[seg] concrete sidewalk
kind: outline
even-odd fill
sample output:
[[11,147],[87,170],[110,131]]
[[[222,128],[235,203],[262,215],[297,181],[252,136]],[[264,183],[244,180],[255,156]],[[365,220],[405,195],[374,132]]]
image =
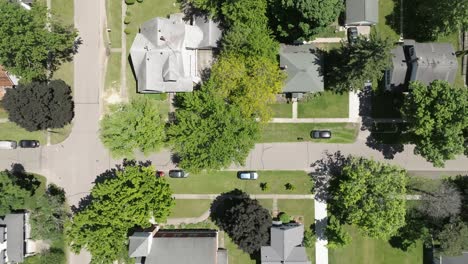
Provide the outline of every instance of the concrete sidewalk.
[[315,226],[315,231],[317,235],[317,239],[315,245],[315,264],[328,264],[328,250],[327,246],[328,242],[326,238],[325,234],[327,219],[327,203],[316,199],[314,201],[315,221],[316,225]]
[[[310,194],[302,194],[304,195],[298,194],[252,194],[248,196],[253,199],[314,199],[314,195]],[[174,194],[172,197],[176,199],[211,199],[211,200],[215,199],[221,194]]]

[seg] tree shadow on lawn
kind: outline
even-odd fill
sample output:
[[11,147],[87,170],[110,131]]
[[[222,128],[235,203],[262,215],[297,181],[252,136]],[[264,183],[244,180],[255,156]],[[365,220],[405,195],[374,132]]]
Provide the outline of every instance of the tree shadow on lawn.
[[329,197],[329,190],[335,179],[339,178],[341,174],[343,166],[349,161],[349,157],[344,156],[340,151],[334,153],[330,153],[326,150],[324,153],[324,158],[316,161],[310,166],[315,170],[311,174],[315,179],[314,191],[316,199],[319,201],[326,201]]
[[18,163],[11,164],[11,168],[10,172],[15,178],[16,183],[26,190],[30,191],[32,195],[34,195],[36,190],[40,185],[41,183],[34,175],[30,174],[27,173],[23,165]]

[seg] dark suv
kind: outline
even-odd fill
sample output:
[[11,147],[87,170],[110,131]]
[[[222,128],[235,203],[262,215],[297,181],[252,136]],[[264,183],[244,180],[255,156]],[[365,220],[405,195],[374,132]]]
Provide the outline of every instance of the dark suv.
[[348,43],[353,44],[357,41],[358,37],[358,32],[357,27],[349,27],[347,30],[347,35]]

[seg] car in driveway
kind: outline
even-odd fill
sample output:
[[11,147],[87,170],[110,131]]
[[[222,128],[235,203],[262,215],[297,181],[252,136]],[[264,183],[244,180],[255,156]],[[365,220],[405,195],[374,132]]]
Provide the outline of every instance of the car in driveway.
[[332,136],[332,134],[330,130],[315,130],[311,131],[311,137],[315,139],[330,139]]
[[180,170],[170,170],[169,173],[169,177],[174,178],[187,178],[189,175],[189,173],[184,172],[186,171]]
[[40,146],[40,142],[37,140],[20,140],[19,142],[19,146],[22,148],[36,148]]
[[352,44],[356,43],[356,42],[358,38],[358,32],[357,27],[349,27],[347,30],[347,35],[348,43]]
[[239,171],[237,174],[238,178],[242,180],[254,180],[258,179],[258,173],[254,171]]
[[0,149],[16,149],[17,147],[17,143],[16,141],[8,140],[0,140]]

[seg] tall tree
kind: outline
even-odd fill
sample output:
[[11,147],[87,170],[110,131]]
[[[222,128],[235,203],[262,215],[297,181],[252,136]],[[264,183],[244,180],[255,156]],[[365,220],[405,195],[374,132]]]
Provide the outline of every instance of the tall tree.
[[401,111],[403,117],[408,121],[409,127],[409,132],[412,136],[412,140],[415,145],[415,153],[420,155],[433,164],[438,167],[443,167],[445,160],[454,159],[456,155],[463,154],[465,150],[465,139],[463,134],[463,130],[468,128],[468,89],[451,86],[448,82],[438,80],[433,82],[428,86],[418,82],[411,83],[409,87],[409,95],[405,98],[403,107]]
[[74,115],[73,109],[74,107],[71,94],[71,89],[66,83],[61,80],[54,80],[48,83],[41,83],[35,82],[27,84],[21,84],[14,89],[8,89],[3,100],[3,105],[9,114],[9,120],[15,123],[29,131],[43,130],[49,128],[60,128],[70,123]]
[[10,172],[6,171],[2,171],[0,174],[0,216],[4,216],[14,210],[24,209],[25,203],[25,199],[31,195],[31,192],[19,185],[16,179]]
[[406,204],[405,200],[406,190],[406,172],[401,168],[370,160],[363,158],[351,157],[348,163],[344,165],[340,176],[335,178],[331,184],[331,212],[343,223],[356,225],[362,231],[370,237],[381,238],[388,238],[404,225],[405,221],[405,208]]
[[159,223],[165,221],[174,202],[169,185],[164,178],[155,177],[155,169],[147,164],[136,163],[135,161],[124,161],[123,165],[115,169],[106,172],[99,176],[87,200],[89,205],[83,207],[76,213],[71,221],[66,224],[65,229],[68,243],[72,252],[79,253],[84,247],[92,254],[92,263],[111,263],[122,256],[122,252],[126,250],[129,230],[137,226],[144,228],[150,227],[150,218]]
[[391,65],[391,55],[390,51],[393,46],[390,40],[380,36],[377,32],[373,31],[368,40],[360,36],[353,45],[343,45],[336,51],[331,51],[327,57],[335,57],[327,59],[325,76],[327,81],[333,90],[340,92],[352,90],[361,90],[367,81],[378,81],[383,77],[384,73]]
[[132,157],[135,150],[139,150],[146,154],[157,151],[163,146],[165,139],[164,122],[159,114],[158,107],[154,101],[150,99],[139,98],[141,99],[133,99],[129,104],[121,104],[113,107],[111,112],[104,117],[101,123],[100,137],[103,143],[111,152],[114,157],[124,157],[122,156]]
[[181,95],[177,95],[176,99],[178,108],[175,115],[176,120],[169,128],[167,132],[170,140],[173,145],[173,149],[180,159],[179,166],[190,171],[199,171],[204,169],[211,170],[217,170],[231,165],[232,163],[243,164],[250,150],[254,146],[255,142],[259,135],[259,124],[252,118],[247,118],[242,115],[239,107],[227,104],[224,99],[213,91],[211,79],[209,82],[204,84],[202,90]]
[[292,42],[296,40],[309,40],[314,35],[321,32],[326,27],[337,20],[339,14],[343,8],[343,0],[268,0],[269,4],[269,15],[270,23],[278,39],[283,42]]
[[22,81],[43,80],[47,78],[46,74],[48,68],[53,71],[64,61],[70,59],[74,52],[74,45],[77,34],[75,30],[70,26],[64,26],[52,18],[48,18],[46,7],[39,3],[35,3],[31,10],[25,10],[16,1],[0,0],[0,35],[0,62],[9,72],[20,77]]
[[335,216],[331,215],[328,219],[328,222],[325,233],[328,241],[328,247],[333,249],[334,248],[338,248],[343,247],[350,243],[351,239],[350,235],[349,234],[344,228],[339,221]]
[[443,227],[442,231],[438,234],[437,238],[440,243],[440,247],[441,251],[444,255],[453,256],[461,255],[463,251],[468,248],[468,225],[459,218],[455,218],[455,219],[451,221]]
[[423,193],[421,200],[418,206],[418,209],[427,216],[438,220],[449,217],[457,216],[460,212],[462,202],[460,193],[456,187],[450,182],[444,181],[437,189],[431,192]]

